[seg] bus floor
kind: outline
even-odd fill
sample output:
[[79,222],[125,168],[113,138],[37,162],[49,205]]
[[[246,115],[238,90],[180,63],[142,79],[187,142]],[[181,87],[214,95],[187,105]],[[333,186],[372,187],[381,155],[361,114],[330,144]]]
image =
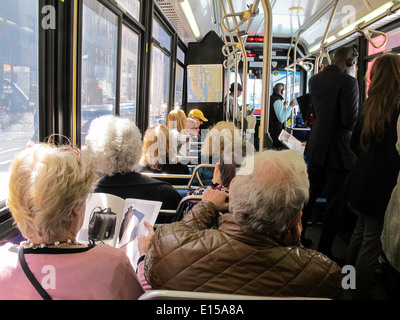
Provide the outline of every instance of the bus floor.
[[[357,220],[357,216],[350,210],[346,209],[343,213],[340,225],[339,227],[333,244],[332,251],[333,256],[341,260],[345,260],[347,255],[348,248],[352,234],[356,224]],[[324,206],[317,206],[313,215],[306,228],[305,238],[308,238],[312,240],[312,244],[308,247],[312,249],[317,250],[318,245],[321,232]]]

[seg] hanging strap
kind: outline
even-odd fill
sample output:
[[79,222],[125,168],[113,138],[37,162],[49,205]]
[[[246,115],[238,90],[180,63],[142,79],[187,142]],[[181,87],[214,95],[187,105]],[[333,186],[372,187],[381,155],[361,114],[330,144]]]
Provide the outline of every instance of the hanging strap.
[[31,271],[28,266],[25,259],[24,254],[24,250],[23,246],[20,246],[19,249],[18,254],[18,258],[21,266],[24,272],[28,279],[34,287],[44,300],[52,300],[51,296],[50,296],[40,284]]

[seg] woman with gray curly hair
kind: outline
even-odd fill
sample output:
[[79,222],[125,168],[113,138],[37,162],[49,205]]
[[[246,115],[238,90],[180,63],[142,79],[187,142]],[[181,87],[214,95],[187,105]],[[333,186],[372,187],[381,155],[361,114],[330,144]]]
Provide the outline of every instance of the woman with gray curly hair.
[[86,140],[87,147],[90,154],[94,159],[98,170],[102,175],[98,182],[95,192],[100,192],[112,194],[122,198],[133,198],[158,201],[163,202],[161,209],[176,209],[181,199],[179,193],[169,184],[146,176],[134,171],[138,165],[141,157],[142,145],[142,136],[138,128],[131,120],[110,115],[106,115],[92,121]]

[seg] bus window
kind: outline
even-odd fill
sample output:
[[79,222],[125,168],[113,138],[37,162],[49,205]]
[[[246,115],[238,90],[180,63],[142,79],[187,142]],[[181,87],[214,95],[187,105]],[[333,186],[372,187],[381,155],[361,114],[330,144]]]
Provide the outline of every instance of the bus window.
[[120,5],[132,15],[136,20],[140,21],[140,0],[116,0],[119,5]]
[[176,74],[176,79],[175,100],[175,107],[179,107],[182,106],[183,102],[183,98],[184,78],[185,71],[184,67],[185,59],[185,54],[182,49],[178,46],[177,49],[177,53]]
[[81,110],[82,127],[81,138],[82,145],[84,145],[86,135],[92,120],[103,115],[115,113],[115,100],[116,82],[118,19],[116,15],[96,0],[84,0],[83,7],[82,46],[82,86],[81,99],[82,103]]
[[168,112],[170,76],[170,59],[171,37],[156,19],[153,19],[153,36],[154,40],[153,45],[152,56],[151,97],[149,112],[150,127],[160,123],[166,124]]
[[175,106],[178,107],[182,106],[183,99],[183,95],[184,77],[184,68],[178,64],[175,66],[177,66],[176,71],[177,69],[176,80],[175,100]]
[[124,25],[122,31],[122,50],[121,79],[120,116],[128,118],[135,122],[136,122],[137,83],[138,65],[138,56],[139,36]]
[[22,150],[32,143],[38,141],[38,115],[37,111],[38,103],[38,34],[39,18],[38,1],[28,0],[1,0],[0,5],[1,18],[0,37],[1,44],[0,49],[0,167],[0,200],[5,200],[8,190],[8,169],[13,155]]

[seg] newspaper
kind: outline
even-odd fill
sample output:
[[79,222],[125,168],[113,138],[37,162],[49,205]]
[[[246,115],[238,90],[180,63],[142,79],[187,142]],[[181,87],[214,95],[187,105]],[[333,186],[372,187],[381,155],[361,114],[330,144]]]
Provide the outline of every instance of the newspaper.
[[304,155],[304,151],[305,147],[302,143],[302,142],[286,131],[284,130],[282,130],[278,138],[283,144],[291,150],[295,150],[299,152],[302,155]]

